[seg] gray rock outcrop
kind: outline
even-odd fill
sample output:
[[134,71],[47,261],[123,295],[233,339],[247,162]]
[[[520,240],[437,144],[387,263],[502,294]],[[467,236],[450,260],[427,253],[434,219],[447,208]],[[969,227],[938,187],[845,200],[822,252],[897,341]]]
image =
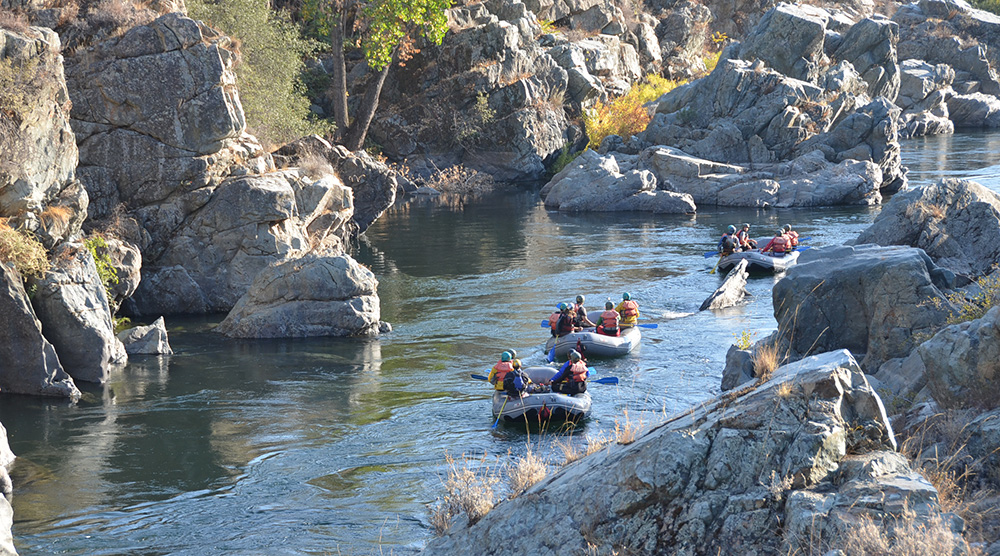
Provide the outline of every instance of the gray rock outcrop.
[[744,299],[745,296],[750,295],[746,289],[746,285],[749,274],[747,267],[748,264],[746,260],[741,260],[727,275],[722,285],[702,303],[699,310],[703,311],[711,309],[716,310],[734,306]]
[[58,35],[49,29],[34,26],[22,34],[0,29],[0,88],[4,97],[4,114],[0,124],[0,217],[12,217],[11,226],[25,228],[32,232],[49,248],[59,241],[79,234],[88,206],[87,192],[75,181],[78,152],[69,121],[69,102]]
[[[430,541],[423,554],[564,554],[591,551],[608,554],[625,546],[646,553],[714,554],[731,552],[769,554],[791,551],[812,532],[845,532],[863,514],[879,520],[900,516],[909,506],[918,521],[940,519],[958,527],[955,518],[941,512],[935,489],[895,453],[896,444],[882,405],[856,362],[845,350],[818,355],[777,369],[769,382],[706,402],[639,436],[633,443],[612,446],[573,462],[512,500],[504,501],[474,525],[456,521],[443,537]],[[567,523],[571,526],[547,528],[545,535],[537,535],[538,523]],[[892,492],[890,498],[872,495],[881,491]]]
[[108,379],[112,365],[123,364],[128,360],[122,344],[115,336],[107,295],[92,254],[84,245],[63,243],[53,254],[52,266],[43,278],[32,281],[37,288],[32,302],[46,338],[54,347],[65,370],[74,380],[99,383],[103,383]]
[[168,340],[168,335],[162,315],[149,326],[138,326],[118,332],[117,337],[123,344],[126,351],[129,355],[169,355],[173,353]]
[[753,352],[750,350],[745,350],[739,349],[736,345],[732,345],[727,352],[726,359],[726,363],[722,373],[721,390],[725,392],[733,389],[750,382],[755,378],[754,373]]
[[956,273],[974,278],[988,273],[1000,260],[1000,196],[975,182],[957,179],[944,179],[920,189],[899,193],[883,208],[870,227],[863,231],[853,243],[859,244],[902,245],[923,249],[935,263]]
[[923,251],[913,248],[861,245],[854,247],[837,247],[814,249],[804,252],[772,290],[774,315],[778,323],[777,341],[778,353],[790,361],[811,353],[847,348],[860,359],[864,370],[874,373],[881,364],[891,359],[906,356],[915,346],[915,336],[932,333],[945,323],[950,305],[941,290],[948,287],[948,273],[935,265]]
[[633,170],[622,173],[614,156],[603,156],[594,151],[588,150],[583,153],[542,188],[540,192],[546,207],[567,211],[643,211],[659,213],[694,213],[696,208],[691,195],[657,190],[656,179],[650,172]]
[[378,334],[380,311],[376,280],[373,273],[346,255],[334,257],[308,256],[274,265],[261,272],[246,293],[216,330],[230,337],[257,338],[331,336],[372,336]]
[[0,392],[43,396],[64,397],[75,401],[79,399],[80,393],[72,379],[64,370],[53,347],[42,334],[41,326],[23,288],[23,281],[19,273],[5,263],[0,264],[0,319],[5,324],[0,330]]

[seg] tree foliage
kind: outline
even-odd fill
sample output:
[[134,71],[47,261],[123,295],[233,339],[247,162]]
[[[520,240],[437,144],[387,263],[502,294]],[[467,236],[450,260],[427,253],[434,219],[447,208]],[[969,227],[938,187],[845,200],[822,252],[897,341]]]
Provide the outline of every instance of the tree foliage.
[[316,41],[303,38],[297,26],[281,13],[271,10],[268,0],[188,0],[187,5],[190,16],[205,22],[239,41],[240,62],[236,69],[241,102],[245,112],[249,130],[265,143],[281,144],[312,133],[323,133],[324,127],[310,117],[310,106],[301,77],[304,57],[316,51],[321,45]]

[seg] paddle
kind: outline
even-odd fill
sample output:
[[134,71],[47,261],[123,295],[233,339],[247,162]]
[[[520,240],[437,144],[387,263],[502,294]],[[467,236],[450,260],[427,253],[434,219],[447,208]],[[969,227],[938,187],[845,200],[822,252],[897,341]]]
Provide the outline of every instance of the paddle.
[[498,425],[503,413],[507,401],[511,398],[507,397],[502,405],[501,410],[498,414],[497,420],[496,421],[491,428],[495,429]]
[[724,257],[723,255],[720,255],[719,259],[710,271],[710,274],[714,274],[719,265]]

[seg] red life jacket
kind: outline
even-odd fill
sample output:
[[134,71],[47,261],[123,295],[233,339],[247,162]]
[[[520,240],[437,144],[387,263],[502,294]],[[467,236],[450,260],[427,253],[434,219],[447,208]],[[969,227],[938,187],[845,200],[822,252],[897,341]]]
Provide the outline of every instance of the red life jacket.
[[601,315],[601,323],[598,332],[607,335],[613,336],[618,334],[619,327],[618,326],[618,318],[619,316],[617,312],[613,310],[605,310]]
[[636,302],[632,300],[627,300],[623,302],[622,313],[623,317],[638,317],[638,306]]
[[773,238],[769,244],[775,253],[784,253],[788,245],[788,239],[784,235],[780,235]]
[[495,376],[496,382],[498,385],[503,383],[503,381],[507,373],[512,371],[514,368],[511,362],[500,361],[492,368],[496,371]]
[[587,365],[581,360],[571,364],[568,370],[571,374],[571,378],[568,378],[567,381],[584,382],[587,376]]
[[786,233],[787,238],[789,241],[789,246],[793,248],[798,245],[798,240],[799,234],[794,231],[790,231]]
[[553,332],[557,332],[557,324],[560,316],[560,312],[553,312],[549,318],[549,324],[550,328]]

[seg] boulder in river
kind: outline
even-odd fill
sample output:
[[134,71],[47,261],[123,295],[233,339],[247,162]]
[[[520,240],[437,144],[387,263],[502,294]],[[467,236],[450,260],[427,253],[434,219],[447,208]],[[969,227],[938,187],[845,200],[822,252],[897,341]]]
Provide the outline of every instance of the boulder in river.
[[[513,499],[502,502],[475,524],[458,521],[443,536],[429,542],[423,554],[530,554],[611,553],[626,547],[649,554],[715,555],[720,553],[775,554],[810,545],[810,532],[839,543],[864,514],[878,521],[897,518],[910,511],[918,523],[944,520],[943,532],[960,544],[962,539],[947,528],[958,520],[940,510],[935,489],[897,454],[895,439],[878,395],[872,390],[857,362],[846,350],[816,355],[777,369],[769,381],[709,401],[673,417],[627,444],[614,444],[563,467]],[[891,496],[874,495],[886,490]]]
[[931,185],[898,194],[886,205],[873,222],[853,243],[858,244],[903,245],[921,248],[939,265],[959,274],[974,278],[988,273],[1000,260],[1000,196],[975,182],[957,179],[943,179]]
[[5,323],[0,329],[0,393],[63,397],[75,401],[79,399],[80,393],[72,379],[64,370],[54,348],[42,334],[42,329],[23,287],[23,280],[18,272],[6,263],[0,263],[0,322]]
[[721,309],[733,306],[739,303],[745,296],[750,295],[746,289],[746,285],[749,274],[747,270],[748,262],[744,259],[739,262],[727,275],[722,285],[702,303],[699,310],[703,311],[709,309]]
[[324,257],[309,255],[301,258],[276,264],[262,271],[256,278],[250,288],[216,330],[230,337],[245,338],[274,338],[328,336],[373,336],[379,333],[380,304],[376,291],[377,281],[373,273],[349,256]]
[[774,316],[778,323],[777,344],[779,354],[791,361],[812,353],[846,348],[860,359],[863,368],[873,373],[887,360],[907,355],[915,346],[915,337],[934,332],[945,323],[950,305],[941,290],[949,287],[949,272],[936,266],[922,250],[906,247],[882,247],[869,245],[812,249],[802,253],[797,262],[772,289]]
[[164,318],[161,316],[150,325],[133,327],[122,331],[117,334],[118,339],[122,342],[127,353],[131,355],[168,355],[173,353],[168,341],[167,331],[165,325]]

